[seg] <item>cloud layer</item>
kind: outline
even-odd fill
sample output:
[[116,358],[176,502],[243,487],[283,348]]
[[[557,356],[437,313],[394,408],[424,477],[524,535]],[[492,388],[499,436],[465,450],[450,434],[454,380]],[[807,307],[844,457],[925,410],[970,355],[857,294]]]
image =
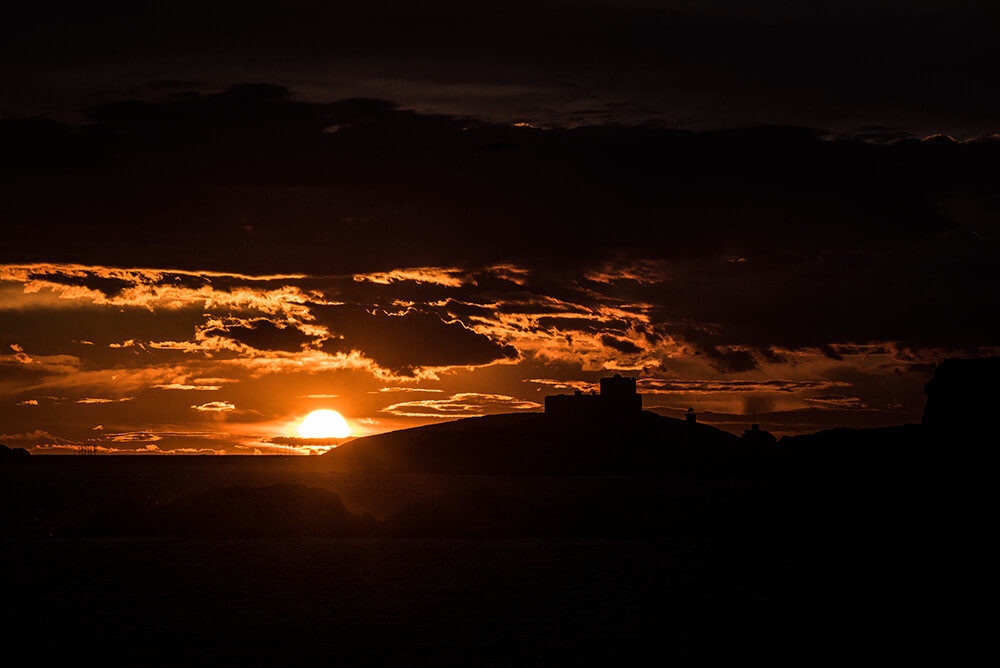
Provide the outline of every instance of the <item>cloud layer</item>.
[[[835,415],[846,425],[903,422],[920,414],[922,382],[942,356],[989,353],[996,348],[1000,142],[836,135],[803,128],[771,127],[705,132],[607,124],[568,129],[505,125],[456,115],[421,113],[378,99],[308,102],[281,86],[258,84],[225,90],[101,104],[88,110],[86,126],[39,119],[0,119],[4,239],[16,240],[0,247],[0,412],[10,434],[56,433],[52,446],[211,448],[246,452],[275,443],[308,409],[341,409],[357,434],[447,417],[537,408],[548,391],[589,388],[602,375],[619,369],[639,377],[649,407],[670,414],[692,405],[721,424],[738,425],[753,413],[771,415],[775,430],[806,431]],[[430,391],[401,397],[400,388]]]

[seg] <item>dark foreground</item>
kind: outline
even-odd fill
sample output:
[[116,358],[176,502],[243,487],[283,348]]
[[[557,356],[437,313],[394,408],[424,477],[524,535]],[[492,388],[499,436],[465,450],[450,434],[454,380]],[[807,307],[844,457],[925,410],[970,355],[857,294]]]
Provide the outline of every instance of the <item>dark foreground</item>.
[[[969,476],[959,485],[954,472],[825,470],[763,471],[751,475],[672,478],[610,477],[356,476],[331,474],[295,458],[31,458],[32,462],[3,470],[3,629],[8,647],[26,646],[36,658],[106,657],[128,663],[204,663],[236,658],[249,663],[304,661],[454,665],[560,665],[644,663],[654,660],[706,666],[764,660],[789,664],[913,660],[967,661],[982,651],[991,634],[988,610],[996,592],[991,545],[991,493]],[[238,485],[256,488],[275,483],[297,483],[338,493],[351,513],[371,513],[379,524],[368,537],[220,535],[150,535],[123,537],[108,522],[93,524],[93,517],[116,507],[160,503]],[[525,507],[545,518],[557,509],[573,526],[557,532],[549,522],[525,523]],[[506,524],[483,524],[479,513],[493,510],[514,518]],[[418,518],[402,531],[387,521],[392,515]],[[599,513],[593,499],[605,499],[613,512]],[[565,515],[577,500],[587,516]]]

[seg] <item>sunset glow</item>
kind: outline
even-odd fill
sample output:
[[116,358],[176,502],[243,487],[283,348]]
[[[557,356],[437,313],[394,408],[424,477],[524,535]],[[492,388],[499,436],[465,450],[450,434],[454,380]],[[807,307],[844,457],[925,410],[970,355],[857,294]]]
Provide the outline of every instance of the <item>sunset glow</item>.
[[333,410],[323,409],[311,412],[302,421],[298,427],[298,436],[302,438],[345,438],[351,435],[350,428],[341,414]]

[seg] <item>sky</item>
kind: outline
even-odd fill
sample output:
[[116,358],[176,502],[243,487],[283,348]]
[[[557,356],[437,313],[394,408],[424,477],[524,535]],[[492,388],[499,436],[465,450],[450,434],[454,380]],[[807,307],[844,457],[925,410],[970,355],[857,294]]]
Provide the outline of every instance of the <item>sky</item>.
[[990,3],[916,2],[736,2],[544,2],[534,3],[371,3],[348,9],[324,3],[132,3],[5,10],[0,55],[0,442],[44,452],[254,453],[322,451],[333,443],[296,440],[296,424],[313,409],[339,410],[356,436],[474,415],[540,410],[545,394],[593,389],[599,377],[619,372],[637,377],[646,408],[675,418],[692,405],[702,421],[739,433],[754,419],[778,435],[919,421],[925,381],[942,357],[998,354],[999,99],[997,11]]

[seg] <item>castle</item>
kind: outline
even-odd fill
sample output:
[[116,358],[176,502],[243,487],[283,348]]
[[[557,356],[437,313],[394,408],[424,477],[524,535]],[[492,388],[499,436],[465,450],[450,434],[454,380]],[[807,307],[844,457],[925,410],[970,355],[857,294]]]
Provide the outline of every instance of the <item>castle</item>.
[[546,415],[558,418],[569,418],[579,420],[591,420],[597,418],[627,418],[639,416],[642,412],[642,396],[636,392],[636,379],[617,375],[600,379],[600,394],[577,391],[571,395],[565,394],[545,396],[544,410]]

